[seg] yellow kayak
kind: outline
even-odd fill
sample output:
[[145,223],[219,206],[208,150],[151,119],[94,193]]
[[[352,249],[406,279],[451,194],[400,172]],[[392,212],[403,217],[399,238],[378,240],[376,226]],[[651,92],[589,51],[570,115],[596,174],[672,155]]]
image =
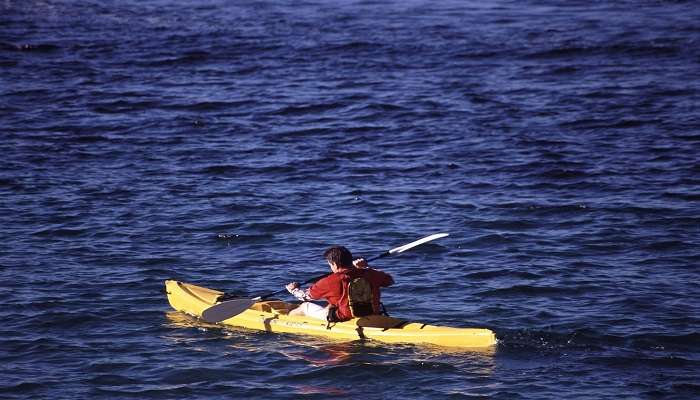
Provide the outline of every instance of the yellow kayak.
[[[333,323],[302,316],[290,316],[286,314],[296,305],[277,300],[264,300],[256,303],[242,313],[221,322],[226,325],[265,331],[311,335],[343,340],[369,339],[389,343],[401,343],[428,344],[459,348],[485,348],[496,345],[496,338],[492,330],[476,328],[461,328],[434,326],[380,315],[374,315],[337,323]],[[222,292],[174,280],[167,280],[165,284],[169,302],[174,309],[200,318],[203,311],[214,304]]]

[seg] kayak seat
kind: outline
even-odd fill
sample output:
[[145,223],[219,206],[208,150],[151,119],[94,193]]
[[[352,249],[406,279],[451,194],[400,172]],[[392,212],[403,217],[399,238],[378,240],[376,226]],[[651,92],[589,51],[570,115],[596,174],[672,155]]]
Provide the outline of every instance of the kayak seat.
[[291,304],[276,300],[266,301],[256,303],[250,308],[254,310],[268,313],[281,314],[285,315],[289,313]]

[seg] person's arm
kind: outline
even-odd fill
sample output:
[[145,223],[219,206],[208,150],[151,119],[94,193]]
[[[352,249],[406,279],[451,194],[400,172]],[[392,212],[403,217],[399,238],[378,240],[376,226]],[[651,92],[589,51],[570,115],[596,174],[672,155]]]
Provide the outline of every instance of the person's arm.
[[394,281],[391,275],[379,270],[373,269],[369,266],[366,260],[362,258],[352,261],[356,268],[363,269],[371,269],[377,273],[381,275],[381,280],[380,287],[387,287],[393,285]]
[[391,275],[382,272],[383,275],[384,273],[384,281],[382,285],[380,286],[384,287],[388,287],[394,284],[395,283],[393,278]]
[[303,301],[307,301],[312,300],[309,293],[311,288],[304,290],[300,288],[298,282],[292,282],[288,284],[287,283],[286,288],[290,294],[291,294],[299,300]]
[[307,292],[310,299],[315,300],[319,300],[325,298],[328,292],[328,276],[321,279],[316,282],[309,288]]

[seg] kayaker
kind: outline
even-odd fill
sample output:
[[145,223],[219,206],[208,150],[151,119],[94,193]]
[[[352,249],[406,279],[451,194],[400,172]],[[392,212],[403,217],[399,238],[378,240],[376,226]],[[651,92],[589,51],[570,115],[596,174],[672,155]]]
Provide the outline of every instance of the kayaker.
[[[288,315],[303,315],[332,322],[338,322],[348,320],[356,316],[362,316],[372,314],[380,314],[380,288],[391,286],[395,282],[390,275],[381,271],[370,268],[366,260],[362,258],[354,260],[352,254],[347,248],[340,246],[332,246],[324,252],[324,257],[330,266],[332,273],[318,281],[306,290],[301,289],[296,281],[286,285],[287,290],[298,299],[304,301],[298,307],[290,311]],[[329,302],[328,306],[324,307],[309,301],[323,299]]]

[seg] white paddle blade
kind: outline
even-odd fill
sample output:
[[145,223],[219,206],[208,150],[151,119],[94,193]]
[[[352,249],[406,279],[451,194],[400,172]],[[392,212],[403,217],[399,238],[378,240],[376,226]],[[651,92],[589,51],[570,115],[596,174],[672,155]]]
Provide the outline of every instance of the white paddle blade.
[[413,242],[392,249],[387,253],[391,254],[400,253],[417,246],[433,240],[445,237],[450,235],[447,233],[438,233],[423,238]]
[[217,323],[233,317],[243,312],[255,304],[255,301],[248,299],[235,299],[219,303],[204,310],[202,314],[202,319],[210,323]]

